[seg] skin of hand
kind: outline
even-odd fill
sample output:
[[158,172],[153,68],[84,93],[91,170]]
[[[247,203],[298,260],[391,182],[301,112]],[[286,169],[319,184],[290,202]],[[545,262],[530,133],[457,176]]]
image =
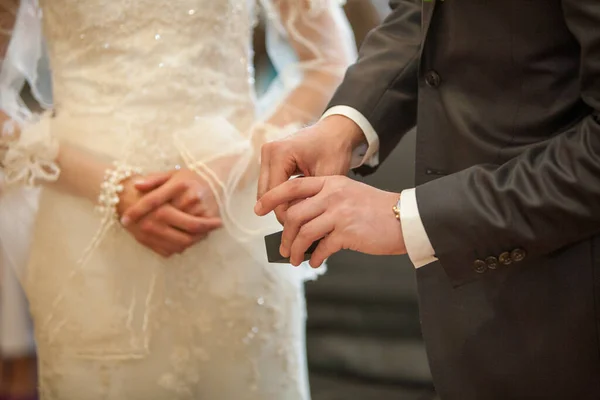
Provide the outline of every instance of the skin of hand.
[[124,189],[120,196],[118,210],[123,226],[135,237],[137,241],[164,257],[169,257],[175,254],[179,254],[206,237],[213,230],[221,227],[221,220],[216,216],[218,212],[217,207],[205,183],[201,183],[196,174],[186,170],[176,170],[169,172],[152,174],[145,177],[134,177],[124,182]]
[[[264,144],[261,150],[261,166],[258,187],[257,199],[259,200],[269,191],[282,184],[294,175],[315,176],[346,175],[349,171],[353,150],[365,141],[365,137],[359,126],[347,117],[337,115],[333,115],[284,139]],[[285,215],[287,204],[281,203],[275,209],[276,216],[282,224],[285,219]]]
[[280,253],[285,257],[290,257],[291,264],[298,266],[304,259],[304,255],[313,242],[322,239],[310,258],[310,265],[315,268],[320,266],[329,256],[343,249],[347,249],[373,255],[392,255],[407,254],[400,222],[396,217],[393,209],[399,198],[399,193],[385,192],[343,176],[327,176],[325,177],[306,177],[290,180],[269,191],[258,201],[255,211],[258,215],[265,215],[279,206],[296,202],[287,209]]

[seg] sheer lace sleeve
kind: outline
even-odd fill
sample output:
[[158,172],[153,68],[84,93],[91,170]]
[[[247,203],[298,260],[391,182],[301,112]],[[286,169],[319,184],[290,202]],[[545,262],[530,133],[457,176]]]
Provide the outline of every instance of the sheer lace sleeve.
[[[87,199],[96,204],[100,196],[107,169],[111,168],[111,161],[66,142],[58,140],[52,129],[52,83],[49,63],[41,23],[42,13],[36,0],[0,0],[0,47],[6,50],[1,59],[0,80],[0,243],[12,267],[20,277],[26,264],[31,228],[37,214],[40,184],[50,183],[53,188]],[[42,111],[33,111],[21,96],[26,83]]]
[[[1,62],[0,79],[0,122],[2,126],[0,132],[0,175],[3,179],[2,191],[6,192],[10,188],[31,187],[50,182],[56,183],[53,187],[87,199],[95,203],[98,199],[106,170],[111,167],[111,161],[66,142],[57,139],[51,128],[52,84],[49,60],[42,28],[42,13],[37,0],[0,0],[0,9],[2,25],[2,41],[5,45],[6,53]],[[33,96],[42,109],[42,113],[31,110],[21,96],[24,88],[27,83]]]
[[347,67],[356,59],[356,46],[353,34],[342,7],[344,0],[259,0],[267,19],[266,43],[268,54],[276,69],[278,76],[265,95],[260,100],[260,107],[264,119],[270,123],[279,126],[290,124],[306,124],[312,122],[318,118],[341,80]]
[[279,76],[259,102],[260,117],[249,132],[239,132],[224,120],[206,120],[203,131],[214,131],[214,135],[224,142],[217,147],[223,149],[222,154],[207,154],[204,144],[198,142],[193,131],[176,135],[176,144],[187,166],[195,171],[208,181],[216,195],[224,224],[233,236],[244,242],[278,229],[278,223],[271,218],[267,224],[262,220],[248,220],[254,204],[240,204],[239,199],[255,199],[255,187],[246,183],[255,184],[258,173],[260,148],[263,143],[283,137],[293,133],[303,126],[318,119],[343,76],[347,66],[356,58],[356,47],[352,32],[339,0],[258,0],[267,18],[267,49]]

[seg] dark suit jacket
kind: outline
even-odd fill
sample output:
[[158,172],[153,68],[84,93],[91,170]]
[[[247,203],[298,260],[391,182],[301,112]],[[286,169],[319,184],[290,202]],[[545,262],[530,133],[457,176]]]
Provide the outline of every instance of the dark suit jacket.
[[594,0],[396,0],[389,3],[395,11],[365,40],[358,63],[351,68],[330,105],[348,105],[360,111],[371,123],[381,139],[381,155],[384,159],[407,131],[417,124],[416,175],[418,209],[439,261],[417,270],[422,324],[435,384],[442,400],[600,399],[600,202],[600,1]]

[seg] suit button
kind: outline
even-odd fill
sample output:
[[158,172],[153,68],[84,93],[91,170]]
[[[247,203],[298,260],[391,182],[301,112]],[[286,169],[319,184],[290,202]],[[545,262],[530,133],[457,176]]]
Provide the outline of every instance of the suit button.
[[441,79],[438,73],[432,70],[429,71],[425,73],[425,83],[429,86],[435,88],[439,86],[441,82]]
[[485,262],[481,260],[476,260],[474,263],[474,270],[478,273],[483,273],[487,270],[487,266]]
[[511,257],[514,262],[519,262],[523,260],[526,256],[526,254],[525,250],[521,249],[516,249],[511,252]]
[[485,261],[486,264],[489,269],[496,269],[498,265],[498,259],[495,257],[491,256],[486,258]]
[[498,258],[500,263],[504,265],[510,265],[512,262],[511,254],[509,252],[505,252],[501,254],[500,255]]

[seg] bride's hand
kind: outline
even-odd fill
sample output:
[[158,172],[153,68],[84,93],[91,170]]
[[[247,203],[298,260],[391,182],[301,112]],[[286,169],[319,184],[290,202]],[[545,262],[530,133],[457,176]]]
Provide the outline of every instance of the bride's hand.
[[121,222],[125,226],[138,223],[144,217],[155,210],[161,205],[168,204],[181,211],[199,217],[203,217],[207,225],[206,233],[220,227],[219,210],[211,190],[206,182],[194,172],[186,169],[182,169],[163,173],[152,174],[135,182],[135,189],[147,193],[133,207],[127,208],[122,216]]
[[[221,223],[220,219],[203,217],[201,213],[193,212],[185,212],[168,203],[163,203],[134,222],[130,222],[125,228],[131,233],[138,242],[164,257],[169,257],[181,253],[192,245],[205,238],[208,232],[219,227]],[[148,195],[136,188],[136,180],[142,178],[137,178],[123,182],[124,189],[120,196],[120,201],[118,205],[118,213],[122,216],[130,209],[134,207]],[[168,181],[171,175],[166,173],[152,175],[152,181],[158,186]]]

